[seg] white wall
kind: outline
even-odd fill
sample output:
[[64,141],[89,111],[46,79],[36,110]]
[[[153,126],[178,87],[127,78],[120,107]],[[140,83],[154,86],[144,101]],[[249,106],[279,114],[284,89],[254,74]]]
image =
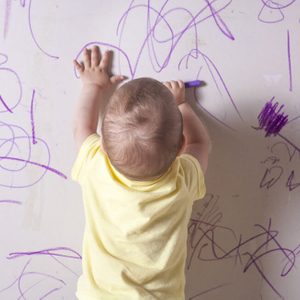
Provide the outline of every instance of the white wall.
[[[75,77],[72,62],[86,45],[99,44],[103,50],[107,48],[115,50],[114,72],[133,77],[149,76],[161,80],[181,79],[186,81],[198,78],[206,82],[206,86],[186,93],[209,129],[213,144],[207,176],[207,197],[195,204],[189,230],[186,290],[187,299],[261,299],[268,300],[279,299],[298,300],[300,292],[298,263],[300,250],[300,150],[300,116],[300,89],[300,1],[278,0],[231,1],[227,0],[173,1],[147,1],[73,1],[1,0],[0,7],[0,152],[0,299],[75,299],[76,282],[81,270],[80,258],[84,219],[79,186],[70,180],[70,170],[76,154],[72,139],[71,124],[73,110],[80,88],[80,81]],[[265,131],[252,128],[258,126],[257,117],[264,106],[273,96],[279,104],[284,104],[283,112],[290,117],[278,136],[265,137]]]

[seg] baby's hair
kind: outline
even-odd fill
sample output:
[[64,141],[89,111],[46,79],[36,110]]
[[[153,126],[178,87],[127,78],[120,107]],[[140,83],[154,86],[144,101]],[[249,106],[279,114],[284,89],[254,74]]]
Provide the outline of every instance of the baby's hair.
[[140,78],[128,82],[115,91],[108,103],[103,119],[102,128],[102,143],[112,165],[120,172],[131,179],[140,180],[149,180],[160,176],[167,171],[175,159],[182,144],[182,138],[183,126],[182,117],[171,92],[159,81],[149,78]]

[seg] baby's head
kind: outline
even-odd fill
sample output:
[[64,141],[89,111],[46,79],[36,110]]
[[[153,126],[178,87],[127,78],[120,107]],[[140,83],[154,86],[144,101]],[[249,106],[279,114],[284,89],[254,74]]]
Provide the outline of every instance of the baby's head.
[[182,117],[171,92],[159,81],[149,78],[139,78],[126,83],[114,92],[107,106],[104,116],[102,126],[102,144],[113,166],[120,172],[131,179],[140,180],[149,180],[160,176],[167,171],[178,154],[182,147],[183,139],[183,126]]

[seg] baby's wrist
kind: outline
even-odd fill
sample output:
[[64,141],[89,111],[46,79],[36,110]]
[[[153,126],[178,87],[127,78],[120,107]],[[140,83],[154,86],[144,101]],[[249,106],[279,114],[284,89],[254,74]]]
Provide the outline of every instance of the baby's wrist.
[[93,82],[84,82],[82,86],[83,89],[90,90],[88,89],[93,90],[99,90],[97,91],[105,93],[108,92],[110,89],[110,87],[106,87],[100,84]]
[[185,103],[186,101],[186,99],[184,98],[180,100],[177,100],[177,105],[180,106],[180,105]]

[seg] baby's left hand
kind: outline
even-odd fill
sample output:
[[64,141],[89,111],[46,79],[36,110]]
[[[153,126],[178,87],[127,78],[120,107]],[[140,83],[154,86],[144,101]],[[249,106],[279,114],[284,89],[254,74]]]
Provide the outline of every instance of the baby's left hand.
[[74,59],[74,64],[76,69],[79,73],[82,81],[84,85],[95,85],[99,87],[106,92],[111,92],[119,83],[125,79],[125,76],[116,75],[110,76],[109,67],[111,66],[112,58],[112,51],[105,51],[102,57],[98,46],[93,46],[91,50],[86,48],[84,51],[84,61],[80,63]]

